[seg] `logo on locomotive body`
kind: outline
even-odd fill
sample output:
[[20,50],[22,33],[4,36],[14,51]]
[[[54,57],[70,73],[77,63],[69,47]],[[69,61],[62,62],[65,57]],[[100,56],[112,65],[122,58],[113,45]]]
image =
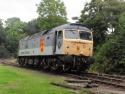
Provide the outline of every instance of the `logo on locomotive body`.
[[42,53],[44,50],[44,39],[42,37],[40,40],[40,49]]

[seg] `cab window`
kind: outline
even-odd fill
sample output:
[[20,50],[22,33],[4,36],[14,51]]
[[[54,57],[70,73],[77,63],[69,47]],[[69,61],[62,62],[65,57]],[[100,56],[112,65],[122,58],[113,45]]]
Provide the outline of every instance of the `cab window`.
[[79,34],[77,30],[66,30],[65,33],[65,38],[70,39],[79,39]]
[[91,33],[82,31],[83,32],[79,32],[80,36],[80,39],[87,40],[92,40],[92,36]]

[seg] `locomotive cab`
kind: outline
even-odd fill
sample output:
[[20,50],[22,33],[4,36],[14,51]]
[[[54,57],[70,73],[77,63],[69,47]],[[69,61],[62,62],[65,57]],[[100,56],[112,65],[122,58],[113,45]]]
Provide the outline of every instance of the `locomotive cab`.
[[65,30],[64,33],[64,45],[63,43],[64,47],[63,48],[64,54],[72,55],[81,56],[92,56],[93,52],[92,54],[93,50],[93,41],[92,32],[88,31],[80,30]]

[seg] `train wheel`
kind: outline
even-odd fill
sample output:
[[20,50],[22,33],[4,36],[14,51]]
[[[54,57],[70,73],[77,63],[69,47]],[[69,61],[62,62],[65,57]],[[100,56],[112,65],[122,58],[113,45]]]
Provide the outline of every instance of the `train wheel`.
[[83,68],[84,70],[84,64],[82,64],[82,63],[79,58],[77,62],[76,69],[77,73],[83,72],[82,71]]
[[37,58],[35,58],[34,61],[34,67],[38,68],[39,66],[40,68],[40,60]]
[[18,59],[18,64],[21,65],[21,58]]
[[37,68],[40,69],[41,69],[41,64],[42,66],[41,62],[42,64],[41,60],[42,61],[39,57],[39,59],[37,59],[38,61],[36,65]]
[[81,66],[77,66],[76,69],[77,73],[80,73],[82,70]]
[[40,59],[39,62],[39,68],[41,68],[42,70],[43,66],[43,59]]
[[48,70],[49,68],[49,63],[47,59],[44,59],[42,63],[44,63],[42,65],[44,70]]
[[56,60],[57,68],[56,72],[60,73],[64,72],[63,67],[64,66],[63,62],[59,59]]
[[58,63],[57,63],[55,58],[53,59],[52,60],[51,65],[51,69],[52,71],[56,71],[58,68]]
[[56,59],[53,59],[51,65],[51,70],[57,72],[58,73],[63,72],[63,65],[61,61]]
[[63,71],[65,72],[69,72],[71,70],[71,66],[68,64],[63,64]]
[[19,58],[19,64],[22,68],[23,67],[25,63],[25,59],[23,58]]
[[57,63],[53,63],[51,67],[51,70],[56,71],[57,71],[59,67]]
[[25,59],[25,66],[28,67],[29,66],[28,61],[30,59],[26,58]]
[[34,65],[34,60],[31,58],[27,58],[26,61],[26,66],[29,67],[33,67]]

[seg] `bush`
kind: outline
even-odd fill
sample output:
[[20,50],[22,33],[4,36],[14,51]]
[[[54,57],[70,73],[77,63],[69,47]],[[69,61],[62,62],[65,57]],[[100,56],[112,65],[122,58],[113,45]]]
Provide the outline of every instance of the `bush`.
[[1,45],[0,46],[0,58],[6,58],[10,57],[10,53],[9,52],[3,44]]
[[108,73],[118,73],[125,74],[125,69],[124,71],[125,67],[125,40],[124,42],[125,38],[125,33],[119,32],[119,34],[118,35],[114,35],[110,38],[112,39],[107,40],[97,52],[95,56],[95,63],[92,65],[91,70],[96,71]]

